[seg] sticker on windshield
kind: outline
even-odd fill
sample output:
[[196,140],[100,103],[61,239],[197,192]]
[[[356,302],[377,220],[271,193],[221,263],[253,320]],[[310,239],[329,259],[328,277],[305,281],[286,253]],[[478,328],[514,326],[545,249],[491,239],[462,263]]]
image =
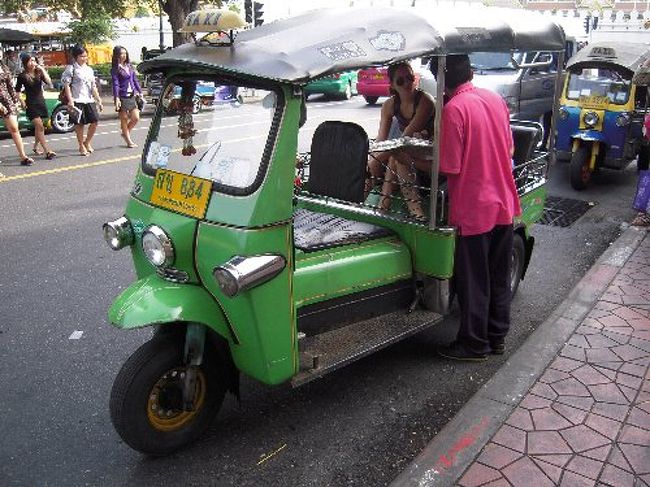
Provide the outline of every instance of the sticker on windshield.
[[375,37],[369,39],[370,44],[378,51],[388,50],[389,51],[400,51],[404,49],[406,41],[405,37],[401,32],[380,30]]
[[329,59],[335,61],[340,61],[352,58],[362,57],[366,55],[365,51],[357,44],[353,41],[345,41],[340,43],[332,44],[322,47],[318,49],[321,53]]
[[625,102],[627,97],[627,93],[623,91],[624,92],[618,92],[616,95],[616,101],[619,102]]
[[578,90],[570,90],[569,93],[569,98],[578,98],[580,95],[580,91]]
[[161,144],[153,140],[150,144],[146,160],[146,164],[151,167],[158,168],[162,168],[167,167],[169,159],[171,152],[171,146]]

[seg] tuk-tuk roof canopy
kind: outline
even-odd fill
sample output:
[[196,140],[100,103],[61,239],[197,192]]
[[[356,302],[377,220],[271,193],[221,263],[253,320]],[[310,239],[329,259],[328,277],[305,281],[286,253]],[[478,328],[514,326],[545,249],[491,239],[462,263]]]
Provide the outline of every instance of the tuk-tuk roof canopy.
[[564,49],[565,37],[562,29],[559,25],[531,12],[475,6],[470,9],[442,7],[430,8],[426,16],[413,9],[381,8],[359,8],[315,10],[302,15],[277,21],[238,33],[233,46],[215,46],[187,43],[139,65],[140,72],[167,71],[176,68],[199,67],[224,73],[235,73],[255,78],[302,84],[329,74],[375,65],[383,65],[423,56],[469,53],[477,51],[560,51]]
[[0,28],[0,44],[3,44],[13,46],[17,46],[33,42],[35,39],[33,35],[29,33],[24,31],[6,28]]
[[608,67],[615,69],[623,69],[633,73],[650,57],[650,46],[639,43],[607,42],[598,42],[589,45],[577,52],[567,63],[566,69],[572,71],[578,71],[585,68]]

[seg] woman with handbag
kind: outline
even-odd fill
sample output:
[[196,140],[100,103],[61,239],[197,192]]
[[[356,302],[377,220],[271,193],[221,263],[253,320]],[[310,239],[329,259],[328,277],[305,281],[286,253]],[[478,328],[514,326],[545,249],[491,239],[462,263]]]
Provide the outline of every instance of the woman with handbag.
[[56,153],[49,149],[45,137],[45,132],[43,119],[49,119],[49,115],[46,105],[43,93],[43,84],[51,86],[52,82],[50,77],[45,68],[39,65],[36,56],[31,54],[22,56],[23,72],[18,75],[15,89],[18,94],[24,89],[26,97],[26,112],[27,118],[31,120],[34,126],[35,132],[35,138],[33,152],[38,155],[44,153],[37,148],[39,144],[42,146],[46,159],[50,160],[56,157]]
[[[99,118],[98,111],[103,111],[103,107],[97,86],[93,69],[88,64],[88,53],[84,47],[77,45],[71,51],[73,62],[64,71],[61,78],[64,88],[68,109],[71,119],[75,125],[75,131],[79,148],[79,153],[83,156],[87,156],[94,151],[91,142],[96,130]],[[84,139],[84,129],[87,124],[88,128]]]
[[113,50],[111,76],[112,74],[112,80],[115,109],[119,114],[120,119],[122,136],[128,148],[138,147],[131,138],[131,132],[140,119],[140,110],[143,105],[142,91],[136,76],[135,70],[130,63],[128,51],[123,46],[116,46]]
[[18,107],[23,104],[15,90],[12,81],[12,74],[0,63],[0,116],[3,120],[6,128],[10,133],[18,152],[21,161],[21,165],[31,165],[35,161],[26,155],[22,138],[19,129],[17,117],[19,111]]

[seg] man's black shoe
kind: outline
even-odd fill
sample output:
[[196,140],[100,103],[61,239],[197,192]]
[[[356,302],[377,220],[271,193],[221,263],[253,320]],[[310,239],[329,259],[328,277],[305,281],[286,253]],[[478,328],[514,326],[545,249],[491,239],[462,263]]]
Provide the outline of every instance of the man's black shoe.
[[496,355],[503,355],[505,352],[505,344],[504,340],[499,342],[494,342],[490,344],[491,350],[491,354]]
[[438,347],[438,354],[446,358],[454,360],[478,362],[487,360],[487,354],[483,353],[482,354],[473,352],[467,349],[460,342],[456,341],[447,346],[442,346]]

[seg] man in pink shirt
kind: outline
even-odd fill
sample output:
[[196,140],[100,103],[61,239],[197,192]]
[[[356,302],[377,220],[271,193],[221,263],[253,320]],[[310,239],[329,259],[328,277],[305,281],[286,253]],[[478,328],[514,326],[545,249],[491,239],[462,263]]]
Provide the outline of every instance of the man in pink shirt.
[[[450,223],[458,228],[456,247],[454,277],[455,287],[461,309],[461,322],[456,341],[439,349],[439,354],[448,358],[460,360],[485,360],[489,353],[500,354],[504,353],[504,340],[510,325],[510,275],[513,234],[513,219],[521,210],[512,171],[513,142],[507,106],[498,94],[474,86],[471,82],[473,75],[469,58],[465,55],[449,55],[447,59],[445,82],[445,90],[449,100],[443,108],[440,144],[440,171],[447,175],[450,204]],[[432,72],[437,75],[437,67],[432,66]]]

